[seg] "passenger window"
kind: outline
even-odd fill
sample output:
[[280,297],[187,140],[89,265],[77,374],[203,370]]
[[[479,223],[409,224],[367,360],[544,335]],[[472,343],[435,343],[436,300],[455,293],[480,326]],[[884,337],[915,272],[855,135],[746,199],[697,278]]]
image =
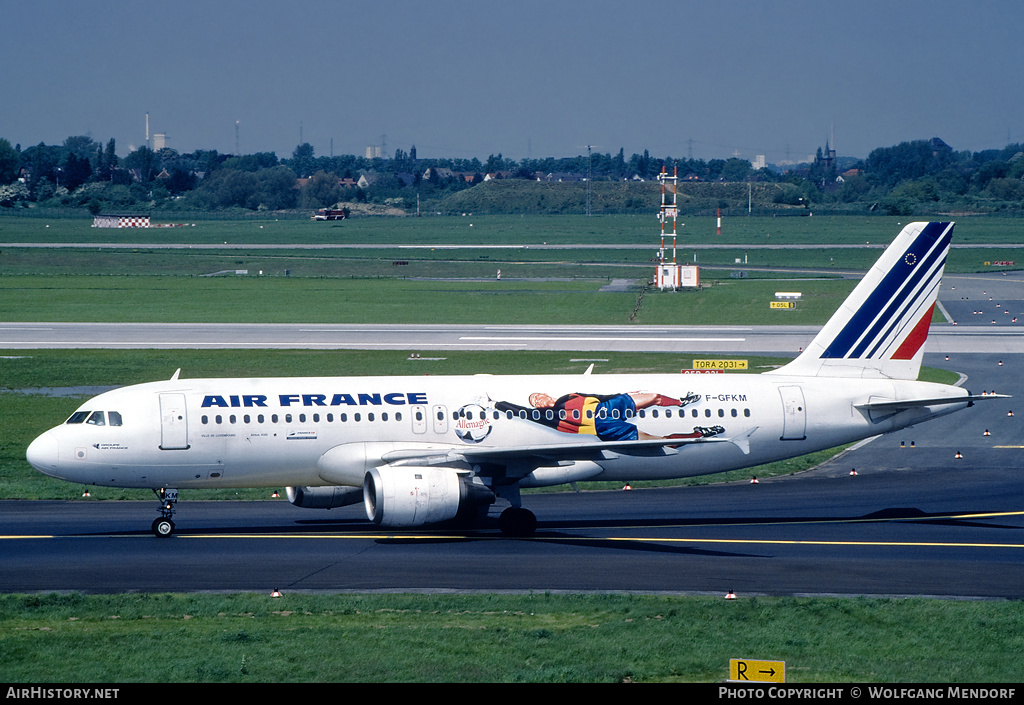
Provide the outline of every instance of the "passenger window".
[[91,414],[87,420],[86,423],[99,426],[104,426],[105,424],[104,412],[100,411],[96,411]]
[[83,423],[88,416],[90,412],[86,411],[77,411],[65,422],[68,424],[79,424]]
[[108,421],[109,425],[114,426],[122,426],[122,417],[120,413],[115,411],[110,411],[112,412],[108,412]]

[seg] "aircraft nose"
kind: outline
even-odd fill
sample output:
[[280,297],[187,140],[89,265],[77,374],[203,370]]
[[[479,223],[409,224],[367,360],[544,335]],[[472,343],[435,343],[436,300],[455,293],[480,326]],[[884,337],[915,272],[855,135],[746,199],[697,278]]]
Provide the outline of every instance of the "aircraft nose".
[[48,475],[52,475],[57,471],[58,455],[58,441],[52,432],[48,431],[35,439],[28,447],[26,453],[27,460],[36,470]]

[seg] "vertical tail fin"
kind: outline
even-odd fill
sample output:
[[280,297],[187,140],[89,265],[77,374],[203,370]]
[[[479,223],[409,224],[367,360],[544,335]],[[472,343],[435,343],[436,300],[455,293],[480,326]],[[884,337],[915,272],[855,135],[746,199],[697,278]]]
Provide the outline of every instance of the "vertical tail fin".
[[808,376],[853,377],[880,377],[898,379],[917,379],[923,351],[952,235],[954,223],[932,222],[908,223],[803,353],[790,363],[771,374]]

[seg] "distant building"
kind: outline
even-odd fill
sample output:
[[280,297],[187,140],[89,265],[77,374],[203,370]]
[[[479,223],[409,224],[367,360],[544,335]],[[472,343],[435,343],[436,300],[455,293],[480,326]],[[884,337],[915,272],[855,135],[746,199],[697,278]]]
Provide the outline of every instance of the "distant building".
[[553,172],[546,175],[545,180],[555,182],[574,182],[585,181],[587,177],[577,174],[562,172]]
[[422,178],[425,180],[429,180],[435,176],[439,179],[446,180],[454,178],[455,174],[450,168],[440,167],[435,167],[433,168],[428,168],[423,174]]

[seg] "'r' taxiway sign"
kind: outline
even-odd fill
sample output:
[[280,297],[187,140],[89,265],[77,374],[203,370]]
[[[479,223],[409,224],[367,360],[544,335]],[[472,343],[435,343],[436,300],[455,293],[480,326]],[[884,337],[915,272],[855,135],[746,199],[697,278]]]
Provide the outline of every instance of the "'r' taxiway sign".
[[779,661],[766,661],[742,659],[730,659],[730,680],[735,681],[770,682],[785,683],[785,662]]

